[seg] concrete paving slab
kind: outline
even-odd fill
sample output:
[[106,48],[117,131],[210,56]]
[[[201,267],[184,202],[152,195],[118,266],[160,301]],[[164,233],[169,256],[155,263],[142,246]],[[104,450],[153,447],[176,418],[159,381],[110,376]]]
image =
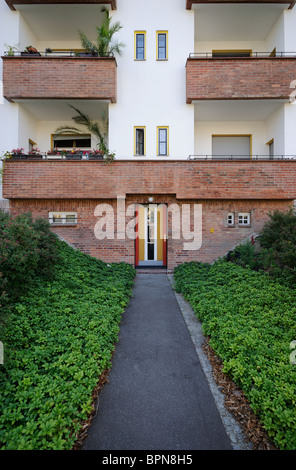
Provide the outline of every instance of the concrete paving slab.
[[114,354],[108,383],[104,387],[99,396],[98,411],[93,420],[81,450],[230,450],[234,448],[228,433],[227,433],[204,371],[182,314],[174,292],[166,274],[141,274],[136,277],[133,296],[122,318],[119,340]]

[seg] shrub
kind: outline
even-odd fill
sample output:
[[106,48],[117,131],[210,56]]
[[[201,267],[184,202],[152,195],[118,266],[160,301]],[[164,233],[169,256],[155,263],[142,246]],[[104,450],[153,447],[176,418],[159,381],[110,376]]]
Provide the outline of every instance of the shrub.
[[24,214],[14,217],[0,211],[0,271],[7,283],[6,288],[9,295],[14,296],[19,295],[28,285],[35,276],[51,276],[54,270],[54,266],[57,256],[56,235],[51,232],[49,223],[43,219],[38,219],[34,222],[30,213]]
[[286,278],[286,280],[292,286],[296,280],[296,214],[291,210],[287,212],[274,211],[276,212],[269,214],[270,219],[264,226],[259,236],[259,241],[262,248],[262,263],[266,269],[268,269],[273,276],[281,279]]
[[272,277],[291,287],[295,287],[296,277],[296,214],[291,210],[287,212],[276,211],[269,214],[270,220],[266,222],[255,243],[253,239],[252,240],[238,246],[226,255],[225,259],[240,266],[249,267],[255,271],[264,270]]

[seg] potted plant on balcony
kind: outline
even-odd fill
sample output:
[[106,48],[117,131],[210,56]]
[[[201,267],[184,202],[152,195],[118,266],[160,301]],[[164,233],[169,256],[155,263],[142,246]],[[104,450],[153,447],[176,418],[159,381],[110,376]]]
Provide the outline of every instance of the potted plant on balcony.
[[7,49],[6,55],[9,56],[14,56],[15,51],[17,51],[17,47],[15,46],[13,46],[5,44],[5,48],[6,46],[8,50]]
[[76,160],[81,160],[82,158],[82,151],[78,149],[73,149],[72,151],[68,152],[67,151],[66,157],[67,159]]
[[[104,119],[100,122],[91,120],[90,117],[78,109],[71,105],[69,106],[76,111],[77,115],[72,118],[75,123],[83,127],[84,129],[72,126],[62,126],[58,127],[55,131],[55,136],[63,134],[84,134],[86,128],[90,134],[94,135],[97,138],[99,150],[96,151],[96,155],[94,152],[89,153],[89,159],[97,158],[103,159],[104,155],[111,155],[106,145],[105,140],[107,134],[108,124],[108,120]],[[112,159],[114,161],[114,153]],[[81,158],[83,153],[81,152]]]
[[17,149],[12,149],[11,152],[9,152],[11,156],[11,158],[16,159],[22,159],[26,158],[26,155],[24,153],[24,148],[15,148]]
[[32,148],[32,150],[28,152],[28,157],[31,159],[41,159],[43,158],[41,152],[38,148]]
[[94,53],[100,57],[107,57],[115,54],[122,55],[122,48],[126,45],[113,40],[114,34],[119,31],[122,27],[121,22],[116,22],[111,26],[111,19],[109,15],[108,11],[104,6],[101,11],[105,15],[101,26],[96,26],[97,34],[97,39],[96,43],[91,42],[87,37],[85,33],[79,30],[78,31],[81,41],[83,47],[89,55],[93,55]]
[[33,55],[37,56],[41,56],[41,55],[37,50],[36,48],[30,45],[31,46],[27,46],[23,52],[21,52],[21,55],[24,56],[29,56]]

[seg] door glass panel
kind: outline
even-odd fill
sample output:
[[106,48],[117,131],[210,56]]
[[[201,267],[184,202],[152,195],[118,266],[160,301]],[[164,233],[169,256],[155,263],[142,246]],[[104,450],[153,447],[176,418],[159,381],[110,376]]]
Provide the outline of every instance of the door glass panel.
[[154,212],[154,208],[148,207],[147,212],[147,256],[148,260],[154,260],[154,256],[155,240],[154,235],[155,225]]

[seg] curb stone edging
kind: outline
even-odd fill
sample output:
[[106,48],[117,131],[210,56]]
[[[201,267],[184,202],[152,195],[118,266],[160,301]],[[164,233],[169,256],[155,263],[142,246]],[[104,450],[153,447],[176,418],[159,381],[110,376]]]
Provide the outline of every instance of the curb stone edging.
[[205,338],[201,328],[201,324],[196,317],[190,304],[185,300],[181,294],[177,293],[174,289],[174,281],[173,274],[168,274],[169,281],[174,291],[176,298],[197,354],[204,372],[223,424],[232,444],[233,450],[252,450],[252,444],[248,442],[240,426],[229,412],[224,405],[224,395],[219,389],[212,375],[212,367],[202,348]]

